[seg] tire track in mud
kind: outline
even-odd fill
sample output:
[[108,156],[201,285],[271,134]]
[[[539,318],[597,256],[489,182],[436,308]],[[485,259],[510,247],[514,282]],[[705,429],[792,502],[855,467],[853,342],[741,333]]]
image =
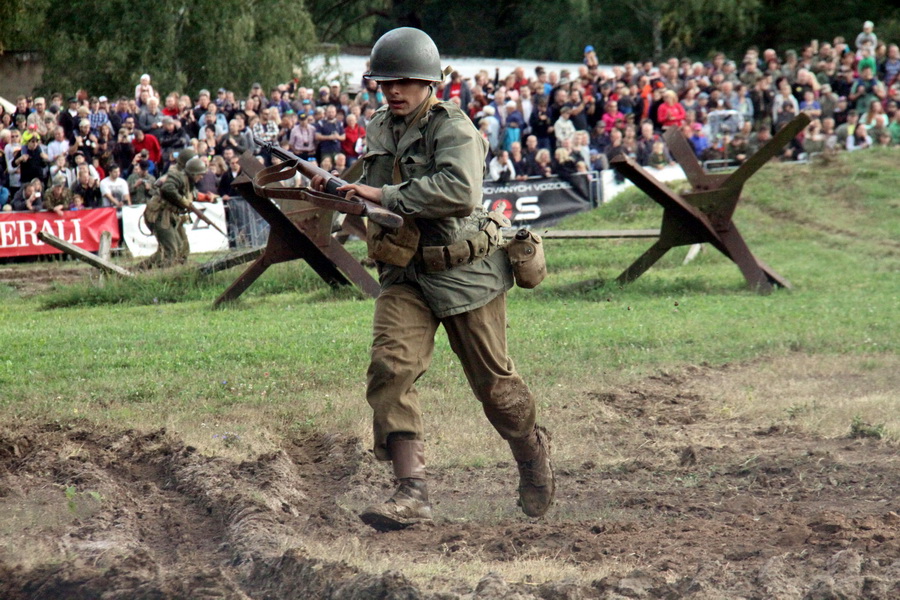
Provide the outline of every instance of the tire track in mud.
[[3,431],[0,440],[3,507],[28,505],[36,494],[49,500],[42,505],[56,518],[52,524],[36,532],[25,522],[19,530],[25,546],[30,543],[29,534],[56,541],[53,554],[33,557],[29,564],[19,564],[6,546],[0,558],[0,597],[15,600],[19,598],[44,598],[211,597],[245,598],[223,568],[229,559],[226,532],[220,519],[176,489],[169,466],[177,450],[162,432],[105,434],[84,430],[48,426],[15,435]]
[[[40,510],[52,505],[57,517],[52,524],[38,529],[20,517],[5,523],[5,532],[37,547],[35,559],[23,564],[11,543],[0,547],[0,599],[52,599],[223,598],[230,599],[349,598],[396,597],[420,594],[398,573],[371,576],[349,566],[311,559],[302,551],[302,535],[335,528],[334,491],[351,472],[358,444],[353,440],[341,442],[335,437],[315,436],[291,444],[292,456],[281,450],[238,465],[222,458],[204,457],[161,431],[142,434],[131,431],[106,435],[85,429],[43,426],[15,433],[0,429],[0,518],[41,497]],[[75,490],[67,501],[66,489]]]
[[[26,424],[0,428],[0,598],[7,600],[46,598],[126,600],[170,598],[246,600],[347,599],[517,600],[731,598],[846,598],[852,600],[900,597],[900,524],[894,492],[900,487],[900,464],[895,449],[870,440],[820,439],[775,428],[760,430],[736,427],[724,445],[703,446],[704,431],[718,427],[711,398],[690,383],[715,380],[716,372],[703,366],[649,378],[629,388],[589,393],[572,417],[604,447],[616,440],[628,462],[602,468],[590,461],[556,465],[560,483],[557,505],[546,520],[526,520],[514,510],[514,465],[503,463],[476,469],[437,469],[434,474],[437,519],[435,524],[381,535],[363,526],[352,511],[356,502],[383,494],[388,484],[385,470],[352,438],[314,433],[285,441],[284,448],[243,462],[204,456],[166,432],[110,431],[82,422],[69,426]],[[588,584],[560,581],[539,584],[509,583],[490,573],[474,586],[448,577],[430,584],[437,590],[419,588],[398,572],[367,574],[343,562],[314,559],[306,543],[351,540],[366,553],[398,558],[398,569],[410,561],[462,564],[471,556],[504,563],[529,558],[577,565],[587,571],[627,564]],[[498,509],[487,523],[464,517],[468,502],[482,502]],[[640,422],[641,434],[625,438],[622,428],[632,428]]]

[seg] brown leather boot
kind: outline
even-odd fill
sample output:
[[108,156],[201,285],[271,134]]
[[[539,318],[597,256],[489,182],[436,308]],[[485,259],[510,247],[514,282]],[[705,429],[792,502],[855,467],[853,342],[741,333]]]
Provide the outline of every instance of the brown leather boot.
[[417,523],[432,520],[432,512],[428,497],[425,479],[424,442],[416,440],[399,440],[389,439],[388,446],[393,466],[394,474],[399,483],[397,490],[386,502],[370,506],[359,515],[362,521],[380,531],[385,531],[403,529]]
[[555,480],[550,457],[550,444],[551,438],[549,432],[542,427],[536,426],[532,433],[526,437],[508,440],[513,455],[517,462],[520,476],[519,490],[519,504],[525,514],[531,517],[541,517],[546,513],[552,503],[555,493]]

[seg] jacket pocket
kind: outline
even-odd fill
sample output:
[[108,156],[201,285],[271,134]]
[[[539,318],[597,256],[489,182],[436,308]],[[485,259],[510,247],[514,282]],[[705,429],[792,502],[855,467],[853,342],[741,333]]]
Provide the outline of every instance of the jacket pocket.
[[416,153],[404,156],[401,160],[402,173],[405,180],[420,178],[434,173],[434,163],[433,158],[430,158],[423,154]]

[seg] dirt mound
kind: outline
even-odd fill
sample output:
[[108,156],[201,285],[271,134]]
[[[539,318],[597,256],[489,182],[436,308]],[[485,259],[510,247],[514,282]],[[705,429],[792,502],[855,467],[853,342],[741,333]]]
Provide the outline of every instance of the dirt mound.
[[42,262],[21,265],[11,264],[2,265],[0,269],[0,286],[7,286],[15,290],[17,294],[23,297],[35,296],[51,290],[55,285],[80,283],[96,277],[96,271],[87,265],[73,261],[63,263],[54,261],[46,263]]
[[[378,533],[364,526],[354,515],[360,507],[391,490],[386,472],[355,439],[318,434],[287,440],[281,450],[241,463],[205,456],[165,432],[107,431],[84,422],[66,426],[30,424],[0,428],[0,599],[67,599],[217,598],[238,599],[521,599],[828,598],[867,599],[900,597],[900,518],[896,501],[900,470],[896,450],[871,440],[824,440],[777,430],[734,431],[728,445],[683,444],[655,453],[632,452],[634,459],[604,468],[590,461],[558,465],[558,502],[546,520],[527,520],[514,507],[515,467],[508,462],[482,468],[437,469],[433,474],[436,522],[398,532]],[[655,378],[632,390],[596,393],[585,401],[599,424],[638,417],[646,426],[645,437],[701,426],[713,411],[702,395],[686,391],[685,378],[706,378],[708,371]],[[488,571],[466,578],[452,574],[471,564],[564,564],[583,576],[547,582],[540,573],[526,573],[514,583]],[[391,558],[391,566],[372,574],[352,565],[348,552],[323,555],[322,548],[345,545],[359,555]],[[409,578],[409,566],[439,564],[433,575]],[[489,517],[473,517],[473,506],[495,506]]]

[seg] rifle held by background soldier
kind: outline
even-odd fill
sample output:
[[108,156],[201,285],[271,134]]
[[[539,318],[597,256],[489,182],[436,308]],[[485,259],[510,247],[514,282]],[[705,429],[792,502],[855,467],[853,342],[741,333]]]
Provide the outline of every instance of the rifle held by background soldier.
[[224,236],[227,238],[226,232],[224,231],[207,217],[192,202],[186,207],[197,216],[197,218],[203,221],[214,228]]

